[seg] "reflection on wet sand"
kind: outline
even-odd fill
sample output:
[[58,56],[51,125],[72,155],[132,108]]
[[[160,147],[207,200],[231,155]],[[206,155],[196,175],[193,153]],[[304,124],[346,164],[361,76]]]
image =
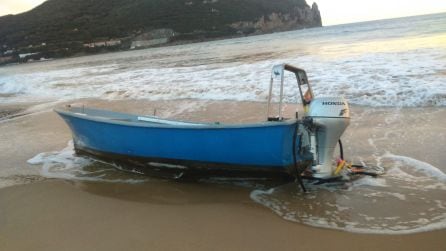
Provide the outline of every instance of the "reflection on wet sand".
[[[217,184],[202,182],[181,182],[169,180],[164,180],[153,178],[145,182],[130,185],[123,183],[97,183],[78,181],[73,181],[72,184],[77,188],[90,193],[106,197],[110,197],[122,200],[133,201],[154,204],[178,205],[187,204],[193,205],[198,204],[233,203],[245,203],[250,202],[249,194],[252,188],[233,184],[229,181],[225,184]],[[240,181],[242,182],[249,186],[249,181]]]

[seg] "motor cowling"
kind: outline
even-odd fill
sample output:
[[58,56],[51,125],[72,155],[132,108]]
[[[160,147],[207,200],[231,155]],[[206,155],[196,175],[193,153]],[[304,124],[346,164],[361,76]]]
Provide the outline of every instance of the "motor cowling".
[[327,97],[323,98],[317,98],[311,101],[309,105],[306,117],[310,118],[311,122],[308,128],[310,136],[310,151],[313,155],[313,161],[312,168],[313,176],[319,178],[328,178],[333,177],[336,166],[332,164],[333,154],[339,139],[350,123],[350,112],[348,102],[343,98],[333,97]]

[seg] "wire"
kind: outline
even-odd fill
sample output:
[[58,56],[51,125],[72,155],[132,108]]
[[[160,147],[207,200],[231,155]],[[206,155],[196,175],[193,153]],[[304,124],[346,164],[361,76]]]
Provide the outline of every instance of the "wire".
[[343,147],[341,139],[338,140],[338,141],[340,152],[340,157],[343,161],[344,160]]
[[294,166],[296,170],[296,178],[302,189],[305,194],[307,191],[304,185],[302,180],[301,173],[299,170],[297,163],[296,152],[296,143],[298,127],[298,123],[296,123],[296,127],[294,131],[293,138],[293,148],[292,150]]

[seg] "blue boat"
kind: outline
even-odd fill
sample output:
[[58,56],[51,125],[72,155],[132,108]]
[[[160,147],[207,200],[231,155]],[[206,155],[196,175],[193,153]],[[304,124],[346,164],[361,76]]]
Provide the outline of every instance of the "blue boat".
[[[74,146],[77,154],[85,155],[114,164],[124,169],[157,176],[178,178],[182,177],[221,176],[254,177],[293,177],[308,169],[321,177],[332,177],[333,168],[330,161],[326,160],[327,156],[332,155],[337,141],[348,123],[349,116],[348,105],[345,100],[337,98],[314,99],[305,71],[289,65],[274,65],[271,77],[266,121],[252,124],[197,123],[164,119],[153,116],[143,116],[82,107],[69,106],[55,110],[65,121],[72,131]],[[282,113],[284,71],[290,71],[295,74],[302,102],[307,112],[303,118],[283,118]],[[273,84],[276,80],[280,81],[280,98],[278,116],[270,117]],[[331,127],[344,127],[336,130],[326,130],[323,119],[328,120]]]

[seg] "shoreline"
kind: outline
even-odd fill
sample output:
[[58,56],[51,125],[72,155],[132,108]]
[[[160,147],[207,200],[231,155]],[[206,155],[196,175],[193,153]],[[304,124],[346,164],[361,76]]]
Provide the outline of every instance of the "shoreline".
[[196,38],[198,39],[172,41],[164,44],[154,45],[146,47],[138,47],[133,49],[107,50],[102,51],[94,53],[81,52],[75,53],[71,56],[56,58],[48,58],[44,60],[37,60],[22,62],[16,62],[6,63],[0,64],[0,68],[5,67],[19,65],[24,64],[41,63],[49,61],[57,61],[61,60],[92,56],[102,55],[116,53],[121,53],[125,52],[143,50],[147,50],[159,48],[180,46],[194,44],[212,42],[217,41],[221,41],[233,39],[248,38],[253,37],[273,34],[278,33],[284,33],[310,29],[323,28],[327,26],[320,25],[322,26],[305,27],[292,30],[288,30],[276,31],[258,34],[245,34],[241,35],[235,34],[228,36],[220,37]]

